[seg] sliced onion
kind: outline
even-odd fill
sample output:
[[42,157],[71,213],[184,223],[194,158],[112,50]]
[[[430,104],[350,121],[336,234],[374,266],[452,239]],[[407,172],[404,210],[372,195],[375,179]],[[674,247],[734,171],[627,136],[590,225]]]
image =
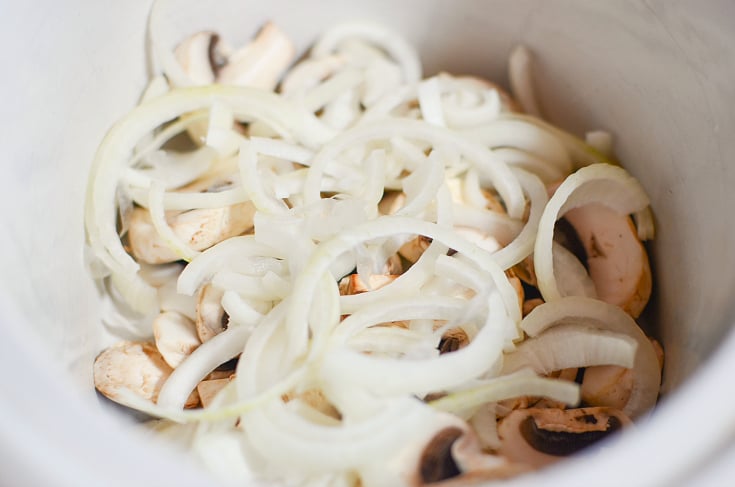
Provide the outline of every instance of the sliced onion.
[[401,67],[403,72],[404,82],[415,82],[421,79],[421,66],[418,55],[413,47],[402,38],[380,25],[368,22],[346,22],[335,26],[324,33],[317,41],[311,50],[311,55],[316,58],[323,57],[335,51],[340,44],[347,39],[352,38],[364,39],[375,44],[390,54]]
[[184,360],[171,374],[161,388],[158,397],[157,404],[162,408],[180,409],[184,407],[187,397],[200,381],[204,379],[206,375],[223,363],[239,355],[243,350],[252,329],[246,326],[231,326],[204,343],[197,348],[189,355]]
[[546,303],[536,308],[522,321],[521,326],[530,336],[537,336],[549,328],[568,323],[584,323],[585,325],[626,335],[636,340],[637,348],[633,370],[633,391],[623,411],[632,418],[638,417],[653,407],[658,397],[661,379],[660,368],[656,354],[651,343],[632,317],[618,307],[598,300],[581,297],[567,297],[557,301]]
[[457,414],[468,410],[472,410],[478,406],[516,397],[529,396],[541,396],[562,402],[572,406],[578,404],[580,399],[580,390],[577,384],[570,382],[539,377],[525,369],[520,371],[497,378],[478,381],[470,387],[451,392],[447,395],[428,403],[433,407],[439,410]]
[[555,223],[567,211],[593,202],[604,205],[621,214],[629,214],[647,207],[649,203],[648,197],[638,181],[620,167],[607,164],[594,164],[580,169],[566,179],[558,188],[547,204],[539,223],[538,232],[534,248],[534,261],[539,290],[546,301],[553,301],[561,297],[554,273],[552,243]]
[[615,365],[628,368],[633,367],[637,345],[637,341],[625,334],[598,329],[576,324],[559,324],[545,332],[521,342],[515,351],[505,356],[503,367],[506,374],[528,366],[540,374],[548,374],[554,371],[570,368],[603,365]]

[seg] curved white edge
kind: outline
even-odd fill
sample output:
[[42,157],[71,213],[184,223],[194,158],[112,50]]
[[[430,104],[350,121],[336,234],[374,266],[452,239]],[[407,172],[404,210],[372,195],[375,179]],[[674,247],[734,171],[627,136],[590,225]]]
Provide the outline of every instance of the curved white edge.
[[79,385],[73,384],[67,373],[42,352],[42,348],[28,346],[39,341],[30,329],[10,325],[23,322],[11,303],[0,297],[0,327],[3,331],[0,341],[0,368],[4,374],[0,405],[0,484],[10,486],[51,486],[64,487],[111,486],[159,486],[174,485],[178,487],[216,486],[216,482],[185,457],[154,441],[142,438],[120,420],[93,405],[96,398],[92,391],[84,398],[80,396]]

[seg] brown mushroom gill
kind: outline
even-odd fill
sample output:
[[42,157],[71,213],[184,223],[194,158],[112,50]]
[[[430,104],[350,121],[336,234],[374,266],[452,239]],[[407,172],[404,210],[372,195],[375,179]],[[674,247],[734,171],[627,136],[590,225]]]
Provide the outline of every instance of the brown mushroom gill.
[[519,409],[512,412],[501,421],[498,427],[498,432],[501,439],[501,446],[498,452],[512,462],[527,465],[533,468],[543,467],[591,446],[622,428],[631,424],[631,420],[622,412],[612,408],[596,407],[570,409],[542,408]]
[[451,427],[443,430],[438,433],[425,448],[420,460],[419,467],[419,474],[423,484],[429,484],[439,482],[460,475],[460,470],[453,458],[451,452],[452,446],[463,434],[462,430],[455,427]]
[[522,435],[531,446],[541,452],[556,456],[566,456],[571,455],[593,444],[606,437],[609,433],[619,430],[622,426],[621,420],[613,416],[606,418],[604,425],[598,424],[602,421],[592,414],[584,414],[577,419],[581,422],[596,427],[596,429],[581,431],[549,430],[540,426],[532,416],[527,417],[521,424],[520,430]]

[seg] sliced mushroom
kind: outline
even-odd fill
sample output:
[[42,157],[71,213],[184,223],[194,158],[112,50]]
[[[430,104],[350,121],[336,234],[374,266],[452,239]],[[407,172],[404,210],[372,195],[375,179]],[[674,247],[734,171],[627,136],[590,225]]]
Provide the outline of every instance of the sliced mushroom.
[[287,402],[297,398],[301,400],[309,406],[319,412],[329,417],[336,419],[341,419],[341,413],[331,404],[320,390],[316,389],[308,389],[308,390],[298,393],[291,392],[283,396],[283,400]]
[[206,408],[210,405],[214,398],[234,377],[232,374],[230,377],[217,379],[205,380],[201,381],[197,386],[197,391],[199,395],[202,407]]
[[420,235],[407,242],[398,250],[398,254],[411,263],[415,263],[420,257],[426,249],[430,246],[432,239],[426,236]]
[[564,410],[552,408],[536,408],[515,410],[502,420],[497,428],[501,441],[499,453],[512,461],[538,468],[553,463],[561,458],[572,454],[597,442],[611,433],[631,424],[630,419],[620,411],[612,408],[581,408]]
[[396,213],[405,203],[406,197],[405,193],[398,191],[386,191],[378,206],[379,214],[386,215],[391,215]]
[[220,71],[216,81],[225,84],[256,87],[271,90],[275,88],[284,71],[291,63],[295,56],[295,47],[286,34],[269,21],[260,31],[252,42],[236,51],[230,56],[226,65]]
[[587,258],[587,265],[599,299],[619,306],[635,318],[639,316],[649,300],[652,286],[652,278],[647,253],[637,235],[637,231],[630,217],[619,214],[603,205],[590,204],[569,211],[563,216],[572,226],[582,242]]
[[168,365],[174,368],[178,367],[201,343],[197,335],[195,323],[184,315],[173,311],[168,311],[160,314],[153,322],[153,330],[155,342],[157,349]]
[[226,326],[227,317],[221,303],[224,291],[208,283],[200,289],[196,312],[197,317],[196,322],[196,331],[199,338],[202,343],[206,342],[224,330]]
[[353,295],[379,289],[390,283],[400,276],[396,275],[391,275],[373,274],[368,277],[368,283],[365,283],[358,274],[352,274],[345,277],[339,282],[340,295]]
[[397,253],[387,259],[385,266],[382,273],[386,275],[392,275],[397,276],[403,273],[403,265],[400,257]]
[[525,300],[522,306],[522,316],[524,317],[530,313],[534,309],[544,303],[543,299],[539,298],[534,298]]
[[434,437],[425,447],[419,463],[419,475],[422,485],[436,483],[454,477],[459,476],[461,472],[454,459],[451,454],[452,445],[465,433],[457,427],[451,427],[440,431]]
[[537,278],[536,277],[533,259],[533,255],[530,255],[524,259],[520,262],[514,266],[512,268],[515,274],[525,283],[531,286],[536,287],[538,286]]
[[[94,383],[97,390],[110,399],[117,402],[121,402],[120,391],[125,388],[145,399],[156,402],[161,388],[173,370],[165,361],[156,348],[155,344],[147,342],[129,342],[125,341],[117,344],[105,350],[96,358],[93,368]],[[199,397],[194,391],[188,398],[185,407],[196,407],[199,403]]]
[[208,31],[196,33],[182,42],[175,50],[175,57],[184,71],[193,82],[198,85],[214,84],[218,68],[225,62],[226,52],[222,52],[222,46],[219,41],[219,37],[216,33]]
[[465,347],[469,344],[469,337],[465,331],[461,328],[454,328],[444,333],[439,343],[439,350],[441,354],[453,352]]
[[[195,250],[204,250],[228,238],[239,235],[252,228],[255,209],[251,202],[246,202],[222,208],[208,209],[198,209],[167,215],[167,222],[178,237]],[[134,208],[130,220],[128,234],[128,243],[135,258],[139,261],[154,264],[159,264],[173,262],[181,258],[170,248],[154,227],[149,212],[143,208]]]
[[511,269],[506,271],[506,275],[509,281],[513,287],[516,291],[518,298],[519,309],[523,309],[524,302],[525,296],[524,289],[520,279],[516,276],[515,272]]
[[[620,409],[624,408],[631,396],[634,385],[634,379],[633,370],[621,367],[611,366],[604,366],[586,367],[580,389],[582,402],[592,406],[602,406]],[[650,339],[659,360],[659,366],[663,367],[663,350],[656,340]]]
[[462,429],[458,427],[447,427],[436,434],[424,448],[419,461],[418,478],[414,485],[420,486],[457,487],[477,484],[483,481],[505,479],[529,470],[527,466],[509,463],[505,458],[483,452],[477,438],[471,431]]

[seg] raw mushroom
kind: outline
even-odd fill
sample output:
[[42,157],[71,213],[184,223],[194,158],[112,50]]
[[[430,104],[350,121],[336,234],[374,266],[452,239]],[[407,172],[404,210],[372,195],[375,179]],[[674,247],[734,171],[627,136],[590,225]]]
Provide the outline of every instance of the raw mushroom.
[[160,314],[153,322],[153,330],[156,347],[163,358],[170,367],[175,368],[199,346],[201,342],[197,335],[195,324],[192,320],[181,314],[173,311],[168,311]]
[[424,448],[420,457],[417,478],[413,485],[420,486],[453,487],[472,485],[483,481],[505,479],[529,470],[527,466],[510,463],[502,457],[485,453],[482,450],[476,436],[470,431],[465,431],[458,427],[447,427],[436,434]]
[[518,298],[519,309],[523,309],[524,302],[525,298],[525,294],[523,286],[521,280],[516,276],[515,272],[511,269],[506,271],[506,275],[510,283],[516,291]]
[[[125,341],[117,344],[105,350],[96,358],[93,368],[94,383],[98,391],[113,401],[121,402],[120,391],[125,388],[145,399],[156,402],[161,388],[173,370],[165,361],[153,343],[145,342],[129,342]],[[198,395],[194,391],[187,400],[185,407],[189,408],[196,407],[199,403]]]
[[217,82],[225,84],[256,87],[271,90],[275,88],[284,71],[291,63],[295,56],[295,47],[289,38],[275,24],[268,22],[260,31],[252,42],[236,51],[228,59],[227,64],[221,69],[217,78]]
[[605,437],[609,434],[631,424],[631,420],[618,409],[594,407],[562,410],[554,408],[536,408],[515,410],[502,420],[497,428],[501,441],[501,447],[498,452],[513,462],[521,463],[534,468],[542,467],[589,446]]
[[208,283],[200,289],[196,310],[196,328],[197,334],[202,343],[206,342],[224,330],[226,326],[227,317],[221,303],[224,291]]
[[461,328],[453,328],[445,333],[441,338],[438,348],[439,348],[440,354],[449,353],[456,351],[468,345],[470,340],[466,332]]
[[385,215],[390,215],[395,214],[398,210],[404,206],[406,198],[405,193],[398,191],[386,191],[378,206],[380,214]]
[[195,34],[181,43],[175,50],[175,56],[183,70],[196,85],[206,85],[214,83],[261,88],[272,91],[285,70],[293,61],[295,54],[295,47],[289,38],[272,23],[267,23],[261,30],[252,42],[235,51],[221,41],[216,33],[207,31]]
[[[631,395],[634,383],[633,370],[610,365],[604,366],[586,367],[580,389],[582,402],[589,405],[610,407],[622,410],[626,405]],[[658,358],[659,367],[663,367],[663,351],[659,343],[655,339],[650,339]]]
[[367,285],[358,274],[352,274],[345,277],[339,282],[340,295],[352,295],[379,289],[392,282],[400,276],[396,275],[392,275],[374,274],[369,276]]
[[650,298],[652,283],[652,276],[646,251],[638,237],[636,229],[630,217],[618,213],[604,206],[596,204],[591,204],[568,211],[563,217],[572,225],[583,245],[587,256],[587,265],[599,299],[618,306],[637,319]]
[[211,403],[216,395],[221,390],[234,378],[234,374],[227,378],[204,380],[197,385],[197,391],[203,408],[207,408]]
[[299,393],[293,392],[283,395],[283,401],[287,402],[298,398],[310,407],[328,417],[339,420],[342,418],[341,413],[328,400],[320,390],[316,389],[309,389]]
[[398,249],[398,254],[409,262],[414,263],[420,258],[423,253],[430,245],[432,243],[432,239],[422,235],[420,235],[407,242]]
[[181,43],[175,50],[175,56],[183,70],[196,85],[207,85],[215,82],[217,71],[224,62],[227,56],[226,48],[219,41],[219,37],[216,33],[208,31],[198,32]]
[[[177,236],[189,245],[192,249],[202,251],[228,238],[240,235],[253,227],[254,207],[250,201],[222,208],[206,209],[196,209],[167,216],[167,222]],[[136,207],[133,211],[129,222],[128,243],[136,260],[152,264],[159,264],[173,262],[181,259],[173,249],[172,250],[158,233],[152,222],[150,214],[145,208]]]
[[543,299],[539,298],[532,298],[525,301],[522,306],[522,316],[524,317],[528,315],[534,309],[544,303]]

